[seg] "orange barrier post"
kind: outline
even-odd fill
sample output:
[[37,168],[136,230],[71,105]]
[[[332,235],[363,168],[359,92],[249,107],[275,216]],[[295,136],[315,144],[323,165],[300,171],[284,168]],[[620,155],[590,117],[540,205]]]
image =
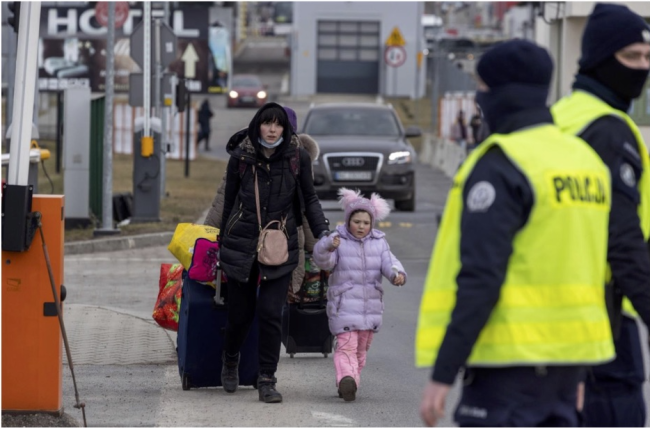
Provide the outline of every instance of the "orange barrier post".
[[[37,231],[28,251],[22,253],[2,251],[2,411],[7,413],[36,412],[62,414],[62,339],[40,235]],[[42,212],[42,225],[52,267],[57,292],[60,296],[64,273],[64,195],[33,195],[32,210]]]

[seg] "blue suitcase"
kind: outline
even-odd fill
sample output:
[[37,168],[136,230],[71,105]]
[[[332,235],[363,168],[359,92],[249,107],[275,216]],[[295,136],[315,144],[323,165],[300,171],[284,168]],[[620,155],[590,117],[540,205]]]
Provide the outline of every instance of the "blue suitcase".
[[[221,375],[223,344],[227,319],[227,308],[222,299],[215,300],[215,290],[211,287],[189,279],[184,271],[177,341],[177,350],[179,371],[183,390],[202,387],[216,387],[221,386]],[[256,318],[242,347],[239,371],[240,385],[256,387],[258,374],[258,324]]]

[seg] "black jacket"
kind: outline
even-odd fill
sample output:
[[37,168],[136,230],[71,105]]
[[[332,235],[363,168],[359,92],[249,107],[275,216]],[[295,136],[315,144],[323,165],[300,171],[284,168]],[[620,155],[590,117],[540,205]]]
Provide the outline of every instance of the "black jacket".
[[231,157],[227,168],[224,207],[220,232],[221,236],[220,263],[228,278],[240,282],[247,282],[253,265],[257,259],[256,250],[260,228],[257,217],[255,195],[255,181],[252,166],[255,165],[258,175],[262,226],[273,220],[279,220],[286,215],[287,223],[289,257],[287,262],[280,266],[270,266],[260,265],[260,272],[263,280],[275,279],[291,273],[298,264],[298,244],[297,225],[301,218],[301,203],[313,234],[317,237],[329,229],[313,185],[310,157],[306,150],[299,148],[297,138],[291,133],[268,160],[261,152],[258,143],[253,143],[245,131],[240,131],[240,138],[230,139],[227,149]]

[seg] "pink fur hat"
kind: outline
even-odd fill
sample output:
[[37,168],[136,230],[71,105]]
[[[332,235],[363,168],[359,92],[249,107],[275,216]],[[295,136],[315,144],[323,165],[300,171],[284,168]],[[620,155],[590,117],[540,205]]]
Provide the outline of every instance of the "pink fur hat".
[[384,220],[390,214],[390,208],[387,202],[376,193],[372,193],[370,199],[362,197],[360,190],[353,190],[345,188],[340,188],[338,192],[340,202],[345,212],[345,218],[346,226],[349,222],[351,216],[354,211],[361,210],[368,212],[371,216],[373,227],[376,222]]

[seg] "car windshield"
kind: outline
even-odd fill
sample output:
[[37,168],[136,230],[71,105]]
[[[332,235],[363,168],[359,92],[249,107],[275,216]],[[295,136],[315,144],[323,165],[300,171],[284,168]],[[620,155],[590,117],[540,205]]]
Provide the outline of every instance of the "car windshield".
[[400,136],[399,126],[393,113],[389,110],[371,109],[342,109],[331,109],[315,110],[310,113],[305,128],[305,133],[312,135],[348,135],[371,136]]
[[233,78],[232,86],[235,87],[253,88],[257,88],[261,86],[261,84],[259,80],[251,77],[238,77],[240,78],[234,77],[236,78]]

